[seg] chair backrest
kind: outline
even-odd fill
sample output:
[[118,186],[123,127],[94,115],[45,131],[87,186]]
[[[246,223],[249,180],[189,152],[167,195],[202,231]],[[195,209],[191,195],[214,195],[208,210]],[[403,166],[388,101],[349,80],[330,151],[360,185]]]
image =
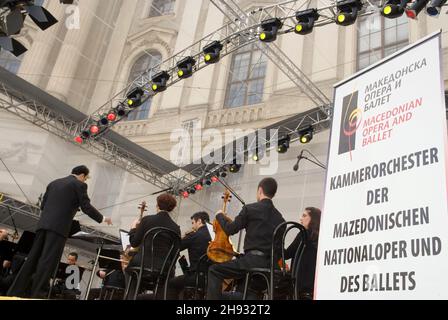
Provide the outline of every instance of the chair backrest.
[[[163,227],[156,227],[147,231],[144,236],[141,251],[142,249],[142,254],[140,264],[140,266],[143,270],[143,267],[147,268],[152,271],[160,272],[160,274],[168,274],[174,263],[179,252],[180,242],[181,240],[179,235],[171,229]],[[164,247],[168,248],[165,257],[163,257],[163,262],[159,269],[154,264],[155,258],[154,260],[155,249],[157,249],[157,245],[155,248],[155,241],[158,239],[163,239]],[[149,266],[145,266],[145,258],[148,254],[151,258]]]
[[[298,269],[303,252],[306,244],[307,238],[307,233],[305,228],[300,223],[289,221],[287,221],[280,224],[275,228],[272,239],[271,255],[270,274],[270,279],[272,291],[274,287],[274,270],[279,266],[284,276],[287,274],[287,269],[285,261],[285,242],[287,234],[296,228],[300,231],[297,235],[301,240],[293,256],[291,265],[290,269],[292,278],[296,286],[297,282],[297,277]],[[283,262],[281,266],[278,265],[279,259]],[[271,294],[271,300],[273,297],[273,291]],[[277,251],[280,249],[280,252]]]

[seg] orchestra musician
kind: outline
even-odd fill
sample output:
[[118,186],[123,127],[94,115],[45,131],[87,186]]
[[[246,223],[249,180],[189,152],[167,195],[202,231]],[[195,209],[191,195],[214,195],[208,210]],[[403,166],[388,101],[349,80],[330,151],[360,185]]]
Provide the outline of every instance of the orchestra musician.
[[275,195],[277,190],[277,182],[272,178],[264,178],[259,184],[257,190],[257,202],[244,206],[233,222],[229,221],[221,211],[216,214],[216,219],[219,223],[224,231],[229,236],[235,234],[244,228],[246,231],[244,242],[244,255],[228,262],[213,265],[209,268],[208,279],[207,299],[212,300],[218,300],[222,299],[222,284],[225,279],[244,279],[246,272],[249,268],[268,268],[270,264],[270,256],[273,232],[277,226],[285,221],[281,214],[274,206],[272,199]]
[[[314,207],[306,207],[299,220],[299,222],[306,229],[307,235],[307,242],[301,258],[299,268],[300,272],[298,276],[299,290],[299,298],[305,300],[313,300],[314,283],[316,264],[319,233],[321,214],[321,210]],[[299,234],[285,251],[285,260],[292,259],[300,244],[300,238]]]
[[[208,213],[201,211],[203,212],[197,212],[191,216],[192,232],[189,233],[181,240],[180,251],[187,249],[190,262],[190,268],[186,272],[186,274],[178,276],[170,280],[168,286],[168,298],[171,300],[177,300],[183,290],[186,286],[194,287],[196,279],[197,265],[202,255],[206,254],[209,243],[211,239],[210,233],[207,227],[207,223],[209,223],[209,217]],[[201,266],[202,271],[206,270],[206,266]]]
[[87,186],[86,182],[89,177],[89,169],[85,166],[79,166],[74,168],[69,176],[55,180],[48,185],[41,204],[41,215],[38,224],[35,239],[31,250],[26,261],[19,272],[8,292],[9,296],[29,297],[36,298],[45,297],[46,293],[42,292],[46,285],[49,281],[61,258],[66,241],[69,234],[73,219],[79,208],[91,218],[99,223],[113,224],[110,218],[106,218],[94,207],[90,204],[90,200],[87,193]]
[[[171,218],[170,213],[176,207],[177,203],[176,199],[172,195],[165,193],[158,196],[156,200],[157,204],[156,207],[157,213],[154,215],[149,215],[135,221],[132,225],[129,234],[130,243],[133,248],[137,248],[142,244],[145,233],[151,229],[158,227],[164,227],[173,230],[180,238],[180,227]],[[153,247],[154,247],[153,256],[149,256],[150,248],[146,248],[144,265],[150,266],[153,258],[154,269],[161,268],[164,260],[170,248],[169,246],[171,242],[170,239],[166,239],[166,235],[161,235],[160,237],[156,238]],[[137,254],[133,256],[129,263],[129,267],[139,267],[142,257],[142,252],[140,249]],[[129,298],[134,297],[136,281],[133,281],[129,293]]]

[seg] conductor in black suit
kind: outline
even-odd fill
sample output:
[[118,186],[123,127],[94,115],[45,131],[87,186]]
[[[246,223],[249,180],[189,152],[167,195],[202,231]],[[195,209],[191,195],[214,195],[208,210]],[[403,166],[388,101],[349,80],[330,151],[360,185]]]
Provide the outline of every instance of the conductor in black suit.
[[25,263],[13,283],[8,292],[8,296],[40,298],[46,297],[41,291],[48,286],[49,281],[61,258],[66,241],[70,231],[72,222],[75,215],[79,208],[91,218],[99,223],[103,223],[112,224],[111,219],[103,217],[98,210],[91,205],[87,192],[87,184],[85,183],[89,176],[89,169],[85,166],[78,166],[72,170],[72,174],[64,178],[58,179],[52,182],[48,185],[41,204],[41,216],[36,231],[36,236],[31,250]]

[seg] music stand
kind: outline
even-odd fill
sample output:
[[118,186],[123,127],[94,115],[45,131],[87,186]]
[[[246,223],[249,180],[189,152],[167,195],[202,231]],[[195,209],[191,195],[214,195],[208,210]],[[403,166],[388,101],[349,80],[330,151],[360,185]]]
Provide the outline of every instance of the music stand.
[[113,240],[106,239],[99,235],[91,234],[82,234],[78,235],[74,235],[72,238],[74,239],[78,239],[93,243],[98,245],[97,253],[89,280],[84,300],[88,300],[88,298],[91,288],[93,281],[94,274],[96,273],[96,270],[101,253],[105,244],[119,244],[115,241],[111,241]]
[[24,231],[16,247],[15,253],[20,253],[25,255],[29,254],[33,245],[36,234],[32,232],[28,231]]
[[3,260],[12,261],[13,256],[15,251],[16,251],[17,244],[15,243],[3,240],[4,241],[0,241],[0,261],[5,261]]

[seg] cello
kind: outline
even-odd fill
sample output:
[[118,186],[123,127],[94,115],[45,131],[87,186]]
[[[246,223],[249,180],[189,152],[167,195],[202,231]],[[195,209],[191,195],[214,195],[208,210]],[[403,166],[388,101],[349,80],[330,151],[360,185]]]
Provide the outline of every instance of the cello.
[[[235,256],[237,255],[231,242],[228,235],[224,231],[216,218],[213,222],[213,227],[215,234],[215,239],[210,242],[207,251],[207,255],[210,260],[216,263],[221,263],[229,261]],[[227,220],[232,220],[226,215],[227,207],[227,203],[230,202],[231,197],[230,190],[226,189],[222,198],[223,200],[223,206],[222,211],[225,216]]]
[[[138,248],[134,248],[130,246],[128,246],[123,254],[123,261],[126,265],[129,263],[133,256],[137,254],[139,249]],[[139,205],[138,209],[140,209],[140,214],[139,221],[141,221],[143,217],[144,212],[147,211],[147,205],[145,201],[144,201]]]

